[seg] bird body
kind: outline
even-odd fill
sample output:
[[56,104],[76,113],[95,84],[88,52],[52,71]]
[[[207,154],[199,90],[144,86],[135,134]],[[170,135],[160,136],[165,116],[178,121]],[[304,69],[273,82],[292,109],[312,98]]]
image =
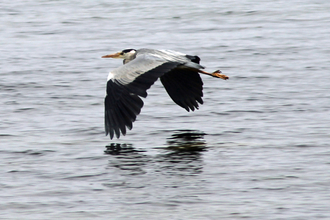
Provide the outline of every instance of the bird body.
[[202,95],[203,97],[203,83],[198,73],[201,73],[224,79],[229,78],[218,71],[211,73],[203,72],[204,67],[199,64],[200,60],[198,56],[187,55],[179,52],[168,50],[141,49],[137,50],[133,49],[127,49],[117,53],[103,56],[102,58],[122,58],[124,65],[111,71],[108,76],[107,81],[107,85],[105,101],[105,125],[106,135],[109,134],[111,139],[115,136],[119,139],[121,132],[124,136],[126,133],[126,128],[132,129],[132,125],[143,106],[143,102],[140,97],[147,97],[147,91],[159,77],[169,95],[175,103],[184,108],[188,111],[198,109],[198,103],[203,104]]
[[[124,64],[129,64],[127,63],[134,61],[129,65],[125,65],[113,70],[109,74],[108,79],[117,78],[129,78],[128,84],[132,80],[133,80],[135,76],[139,74],[143,74],[151,69],[155,68],[161,65],[166,63],[170,63],[198,69],[204,69],[204,67],[198,64],[193,62],[184,54],[179,52],[168,50],[164,50],[142,49],[136,51],[132,49],[135,53],[129,52],[123,57],[124,61]],[[200,59],[197,56],[190,56],[196,58]]]

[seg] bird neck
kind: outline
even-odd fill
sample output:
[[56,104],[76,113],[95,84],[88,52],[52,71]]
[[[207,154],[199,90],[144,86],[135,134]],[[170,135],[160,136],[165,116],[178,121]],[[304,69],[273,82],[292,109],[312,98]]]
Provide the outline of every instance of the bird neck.
[[131,61],[131,59],[124,59],[123,62],[123,64],[125,64]]

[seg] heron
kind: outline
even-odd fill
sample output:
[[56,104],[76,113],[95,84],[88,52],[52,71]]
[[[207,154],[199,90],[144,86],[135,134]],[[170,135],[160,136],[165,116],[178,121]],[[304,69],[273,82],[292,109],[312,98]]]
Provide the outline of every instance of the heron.
[[147,98],[147,91],[155,82],[159,78],[168,94],[175,103],[189,112],[199,108],[199,104],[203,104],[203,83],[199,73],[226,80],[229,78],[218,70],[211,73],[201,70],[205,68],[200,63],[200,59],[198,56],[188,55],[183,53],[170,50],[140,49],[126,49],[119,52],[102,56],[102,58],[119,58],[123,59],[123,65],[111,71],[108,75],[106,89],[106,94],[104,103],[105,107],[105,132],[112,140],[115,134],[118,139],[121,135],[126,135],[127,129],[131,130],[134,122],[139,114],[144,104],[141,98]]

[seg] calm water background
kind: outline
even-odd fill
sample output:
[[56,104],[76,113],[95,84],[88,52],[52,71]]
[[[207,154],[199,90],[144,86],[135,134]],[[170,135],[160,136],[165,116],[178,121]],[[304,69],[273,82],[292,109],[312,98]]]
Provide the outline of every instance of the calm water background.
[[[0,219],[271,219],[330,219],[330,73],[330,0],[259,1],[228,0],[220,1],[19,1],[5,1],[0,2],[0,75]],[[175,49],[191,55],[198,54],[209,71],[220,69],[231,78],[229,82],[202,75],[204,83],[204,103],[198,111],[190,113],[174,104],[158,81],[149,91],[149,95],[132,131],[119,140],[110,141],[104,134],[103,119],[103,100],[105,93],[105,83],[108,72],[122,64],[119,60],[100,59],[102,55],[128,48]],[[117,146],[103,152],[110,143]]]

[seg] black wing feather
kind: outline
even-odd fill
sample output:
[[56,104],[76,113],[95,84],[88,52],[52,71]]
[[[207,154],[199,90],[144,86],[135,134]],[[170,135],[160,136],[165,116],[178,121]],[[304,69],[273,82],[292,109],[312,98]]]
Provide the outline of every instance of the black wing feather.
[[110,134],[111,140],[115,134],[118,139],[120,136],[120,130],[124,136],[126,132],[125,126],[130,129],[132,128],[132,122],[136,121],[136,117],[140,112],[140,111],[143,106],[143,101],[136,95],[126,90],[123,86],[116,83],[111,80],[109,80],[107,84],[107,94],[108,94],[105,98],[105,125],[106,135]]
[[185,56],[193,62],[199,64],[200,62],[200,58],[197,56],[187,55]]
[[126,133],[126,126],[129,130],[132,129],[132,125],[144,104],[142,100],[139,96],[143,97],[147,97],[147,91],[154,83],[159,77],[177,67],[181,63],[172,62],[168,62],[160,65],[144,73],[139,74],[133,81],[127,84],[122,84],[115,79],[110,79],[107,83],[107,95],[105,98],[105,127],[106,135],[110,134],[111,140],[115,134],[118,139],[121,132],[124,136]]
[[175,103],[184,108],[188,111],[198,109],[198,103],[203,104],[203,99],[202,101],[203,94],[202,89],[203,91],[203,83],[198,72],[190,69],[180,68],[176,68],[160,77],[161,81],[169,95]]

